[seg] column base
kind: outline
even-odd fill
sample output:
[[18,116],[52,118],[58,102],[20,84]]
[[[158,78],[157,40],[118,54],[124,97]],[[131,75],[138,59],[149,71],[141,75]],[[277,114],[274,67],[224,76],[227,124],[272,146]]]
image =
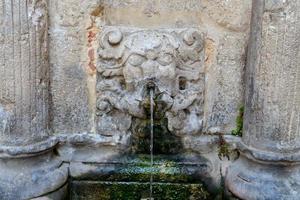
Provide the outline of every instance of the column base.
[[67,183],[59,189],[55,191],[36,198],[30,199],[33,200],[64,200],[68,199],[69,191],[68,192],[69,188],[69,184]]
[[37,151],[31,154],[30,154],[28,150],[25,154],[7,155],[0,157],[0,196],[2,200],[29,199],[45,196],[56,193],[58,190],[61,194],[61,189],[65,187],[68,179],[68,166],[61,161],[55,154],[52,146],[49,150],[42,149],[42,152]]
[[252,200],[261,199],[259,200],[270,199],[274,200],[281,199],[298,200],[300,196],[300,165],[292,165],[284,164],[284,165],[273,163],[265,163],[257,162],[253,159],[248,158],[242,154],[240,158],[231,165],[228,170],[225,183],[227,188],[231,193],[237,197],[243,199]]

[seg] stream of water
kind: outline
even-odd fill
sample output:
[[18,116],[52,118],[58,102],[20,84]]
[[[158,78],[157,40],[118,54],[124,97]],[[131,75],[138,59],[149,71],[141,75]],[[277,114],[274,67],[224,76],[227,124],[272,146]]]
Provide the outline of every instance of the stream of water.
[[150,200],[152,200],[153,190],[153,173],[152,175],[153,167],[153,146],[154,126],[154,94],[154,90],[152,89],[150,89],[150,114],[151,112],[150,118],[151,122],[150,120],[151,125],[150,130],[150,157],[151,161],[150,166],[151,166],[150,179]]

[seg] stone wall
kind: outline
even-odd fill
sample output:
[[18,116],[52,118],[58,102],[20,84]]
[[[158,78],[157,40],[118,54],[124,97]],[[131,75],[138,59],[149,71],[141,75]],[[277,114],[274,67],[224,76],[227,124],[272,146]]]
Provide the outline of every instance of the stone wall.
[[[97,35],[101,33],[102,27],[108,25],[141,28],[175,28],[198,27],[206,31],[205,52],[206,50],[205,67],[206,78],[204,116],[204,133],[215,133],[230,134],[232,130],[236,128],[236,119],[239,109],[243,104],[243,71],[246,57],[245,53],[249,31],[251,0],[243,1],[234,0],[228,1],[221,0],[215,1],[130,1],[81,1],[77,0],[61,1],[54,0],[49,2],[50,11],[49,15],[50,23],[49,35],[50,39],[51,92],[52,96],[52,127],[55,133],[95,132],[95,92],[97,53],[98,42],[96,40]],[[78,96],[82,98],[73,98]]]
[[[241,115],[240,111],[244,105],[244,69],[246,62],[246,52],[250,30],[251,0],[242,1],[238,0],[225,1],[193,0],[184,1],[180,0],[153,1],[139,0],[128,0],[124,1],[110,0],[93,0],[89,1],[69,0],[65,1],[53,0],[49,2],[49,26],[51,105],[51,128],[53,133],[60,138],[61,143],[59,152],[64,160],[70,162],[70,176],[75,180],[79,181],[74,186],[82,185],[83,188],[88,187],[91,177],[104,177],[101,173],[108,169],[105,163],[120,162],[131,163],[130,159],[123,159],[122,154],[128,150],[131,136],[130,128],[133,103],[126,106],[111,99],[110,103],[122,113],[117,114],[105,115],[106,106],[98,101],[105,95],[112,97],[114,93],[107,95],[106,91],[101,89],[103,71],[101,67],[107,63],[112,63],[112,58],[121,63],[117,55],[122,51],[123,40],[127,40],[139,30],[144,30],[146,35],[151,31],[168,33],[184,31],[192,28],[200,31],[203,36],[203,51],[198,54],[203,55],[201,67],[202,83],[195,86],[195,91],[201,92],[201,102],[196,109],[201,110],[197,122],[202,123],[197,127],[194,122],[195,131],[183,129],[180,143],[180,153],[189,155],[184,161],[186,169],[199,176],[201,180],[215,191],[219,187],[228,165],[233,160],[227,161],[227,157],[233,158],[230,154],[231,149],[224,140],[223,135],[230,135],[238,129],[237,118]],[[118,42],[118,34],[114,35],[110,41],[112,45],[112,49],[107,48],[102,40],[109,29],[116,29],[121,30],[122,36]],[[169,128],[183,121],[175,113],[169,124]],[[137,97],[132,92],[121,100]],[[196,170],[187,163],[192,163],[201,166]],[[229,137],[228,142],[232,143],[234,148],[235,141]],[[99,117],[100,111],[105,113],[104,117]],[[127,78],[133,71],[124,73]],[[114,50],[119,45],[121,50]],[[122,87],[115,87],[118,92]],[[115,53],[110,58],[110,52]],[[185,128],[190,122],[186,121]],[[187,93],[188,97],[193,94]],[[105,107],[104,111],[100,110]]]
[[[195,192],[202,191],[201,195],[208,197],[202,190],[202,185],[216,196],[223,185],[225,173],[229,164],[236,158],[236,146],[241,138],[230,136],[240,131],[244,104],[244,75],[250,26],[252,0],[246,0],[114,0],[1,0],[0,6],[0,68],[0,174],[11,171],[0,179],[0,194],[6,199],[42,197],[45,193],[49,198],[60,199],[66,194],[67,177],[71,177],[70,185],[71,195],[74,199],[86,198],[90,193],[90,188],[101,191],[104,187],[101,181],[112,181],[107,185],[113,185],[117,182],[149,181],[149,174],[136,170],[149,170],[149,160],[127,153],[148,151],[148,143],[140,145],[139,134],[149,127],[148,111],[149,105],[143,92],[149,77],[155,85],[154,94],[156,98],[157,114],[163,112],[164,116],[154,119],[157,130],[162,130],[156,138],[159,150],[166,157],[158,157],[154,164],[156,172],[153,180],[174,187],[183,184],[183,192],[188,192],[194,187],[199,188]],[[13,179],[20,170],[25,172],[17,179]],[[130,60],[131,55],[139,55]],[[142,123],[144,129],[138,131]],[[20,189],[24,184],[26,191]],[[141,58],[145,61],[142,67]]]
[[53,199],[64,199],[69,192],[71,199],[140,199],[149,198],[149,185],[153,190],[154,198],[205,199],[224,198],[225,192],[243,199],[298,199],[300,188],[299,114],[300,110],[299,94],[300,0],[96,0],[0,0],[0,199],[28,199],[46,197]]

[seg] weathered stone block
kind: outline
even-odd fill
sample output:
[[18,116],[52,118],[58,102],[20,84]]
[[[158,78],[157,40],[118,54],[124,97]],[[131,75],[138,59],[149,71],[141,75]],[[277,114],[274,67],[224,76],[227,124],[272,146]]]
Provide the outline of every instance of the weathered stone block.
[[[178,136],[201,133],[203,126],[203,112],[205,80],[204,63],[205,54],[204,51],[204,40],[205,34],[197,29],[160,29],[156,30],[138,29],[134,29],[118,27],[106,27],[100,37],[100,46],[98,52],[99,55],[97,69],[98,73],[97,84],[97,118],[96,129],[99,134],[110,136],[117,135],[121,138],[131,134],[131,129],[132,120],[144,120],[150,117],[149,98],[149,84],[153,84],[155,106],[154,115],[155,120],[166,119],[165,129]],[[138,122],[134,125],[142,124]]]

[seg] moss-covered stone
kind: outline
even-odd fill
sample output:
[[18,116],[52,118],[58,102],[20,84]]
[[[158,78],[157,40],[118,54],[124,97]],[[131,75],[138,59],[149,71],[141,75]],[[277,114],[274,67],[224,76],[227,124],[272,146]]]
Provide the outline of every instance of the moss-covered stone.
[[[102,182],[80,181],[75,181],[71,184],[73,189],[71,193],[71,198],[74,200],[84,200],[88,199],[91,200],[138,200],[145,199],[149,198],[150,194],[149,190],[150,186],[149,183],[125,182]],[[152,197],[156,200],[185,200],[189,199],[194,200],[201,200],[210,199],[210,195],[205,189],[202,184],[185,184],[163,183],[153,183],[153,193]]]
[[222,159],[224,157],[226,157],[229,161],[231,152],[229,144],[225,141],[222,135],[220,135],[219,138],[219,147],[218,151],[219,149],[218,154],[219,158]]
[[232,134],[231,132],[232,135],[242,137],[243,127],[243,122],[244,110],[244,106],[242,106],[241,108],[240,106],[238,117],[237,115],[236,122],[236,129],[232,130]]
[[185,174],[181,174],[181,169],[177,166],[165,166],[167,165],[157,166],[157,165],[152,167],[150,166],[129,166],[125,168],[122,168],[118,170],[107,179],[110,180],[131,181],[146,182],[150,180],[151,173],[152,175],[154,180],[159,180],[165,182],[165,181],[176,182],[187,182],[192,178]]
[[203,179],[207,173],[205,166],[205,161],[198,163],[187,163],[183,162],[179,155],[173,158],[170,156],[158,155],[154,156],[153,166],[151,166],[149,155],[136,155],[129,158],[127,163],[118,165],[114,164],[114,168],[110,165],[103,165],[95,166],[96,171],[100,173],[83,177],[83,179],[78,178],[71,180],[70,194],[72,195],[72,199],[114,199],[119,200],[126,199],[139,199],[149,197],[149,181],[152,174],[154,184],[153,195],[156,199],[179,199],[211,199],[212,195],[207,192],[206,187],[203,183],[206,182]]
[[[153,115],[154,125],[153,130],[154,128],[153,152],[155,155],[162,154],[178,154],[183,148],[181,138],[173,134],[172,132],[168,130],[168,120],[165,115],[169,107],[161,98],[162,98],[161,94],[154,97],[154,102]],[[150,107],[150,100],[149,91],[144,98],[143,105],[145,112],[147,116],[147,119],[134,118],[132,124],[131,131],[132,129],[132,143],[131,145],[132,149],[132,153],[139,154],[150,154],[150,144],[151,122],[150,118],[151,114]]]
[[134,181],[143,182],[149,182],[151,174],[153,176],[153,180],[159,182],[184,183],[194,183],[198,181],[198,169],[202,170],[203,164],[202,166],[194,165],[192,166],[179,163],[181,162],[176,162],[176,160],[166,159],[160,156],[154,156],[154,163],[151,167],[150,158],[148,155],[140,155],[132,158],[131,162],[117,167],[113,168],[113,170],[104,175],[101,176],[101,180],[112,181],[122,181],[130,182]]
[[[153,146],[154,146],[153,150],[155,155],[162,154],[167,154],[172,155],[180,153],[183,148],[181,138],[171,133],[168,129],[168,121],[166,118],[154,119],[154,135]],[[132,153],[139,154],[150,154],[150,129],[151,125],[149,119],[134,119],[132,129]]]

